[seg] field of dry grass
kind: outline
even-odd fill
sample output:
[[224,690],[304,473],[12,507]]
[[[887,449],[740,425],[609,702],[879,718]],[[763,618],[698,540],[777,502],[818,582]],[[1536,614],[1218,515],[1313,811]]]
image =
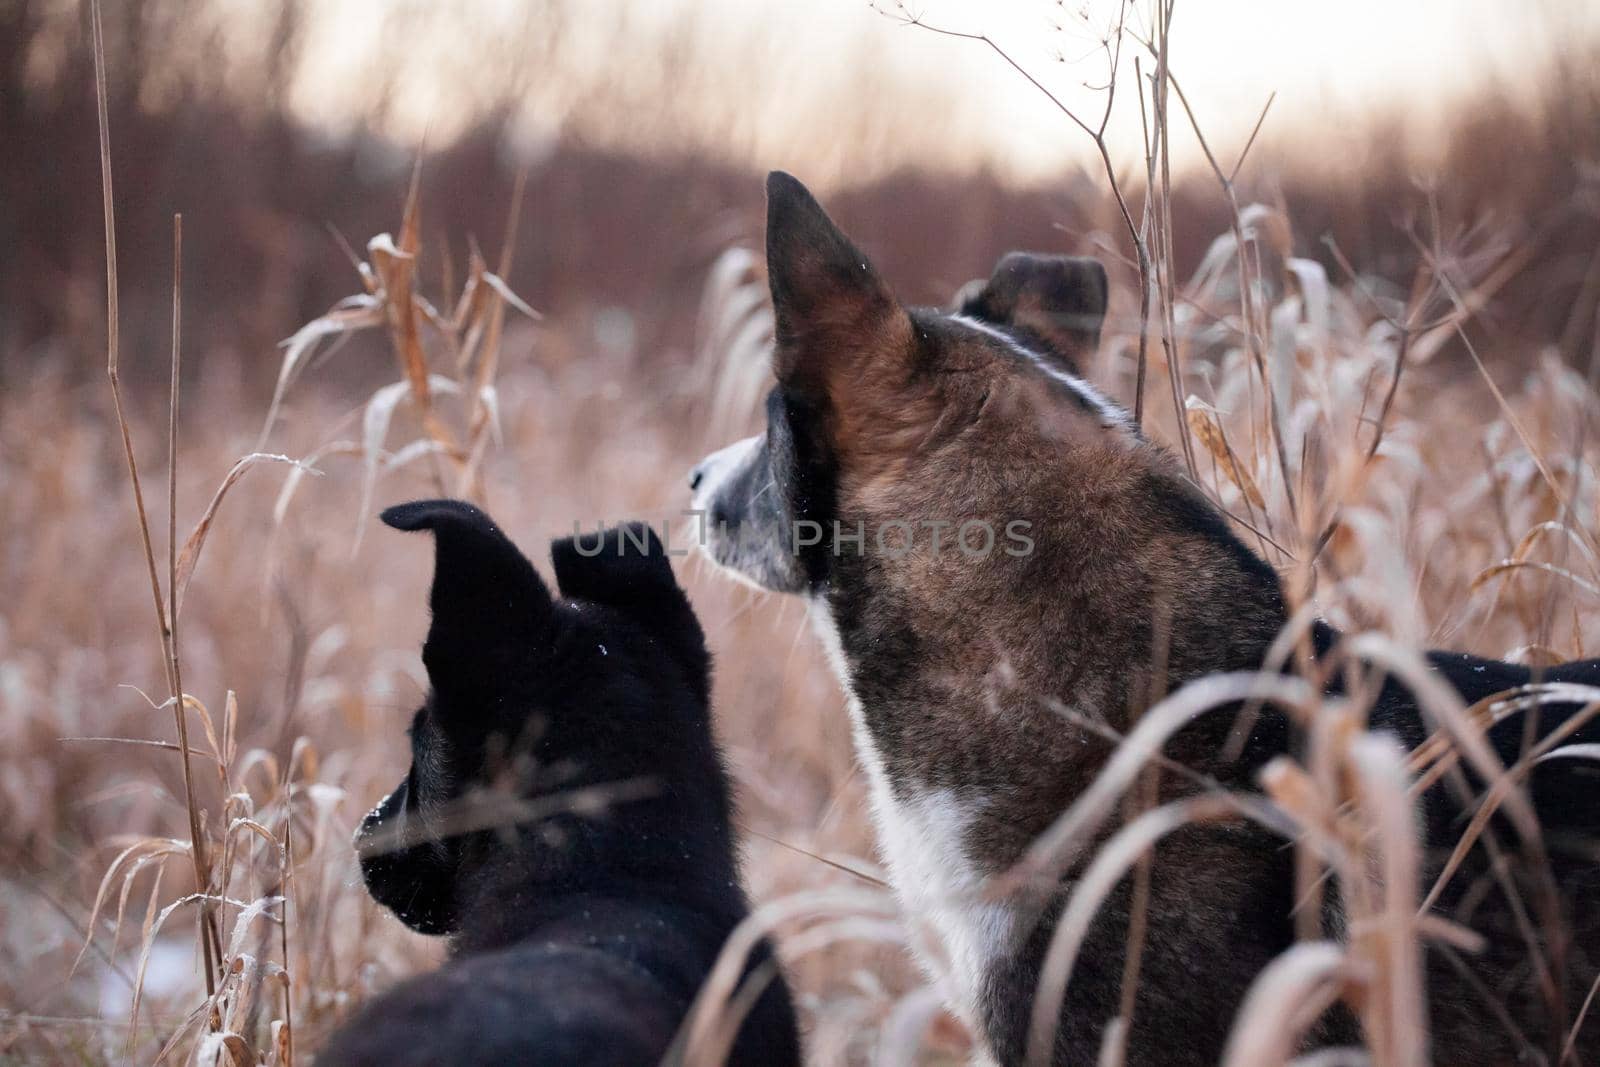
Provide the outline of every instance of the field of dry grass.
[[[403,726],[423,687],[418,659],[428,562],[413,544],[369,523],[357,542],[364,490],[361,457],[326,445],[356,438],[360,412],[320,394],[314,368],[289,390],[267,450],[316,460],[279,520],[275,515],[289,467],[251,467],[229,492],[208,535],[179,617],[185,691],[195,696],[189,740],[206,834],[233,871],[219,917],[239,984],[222,1017],[249,1042],[261,1042],[269,1019],[290,1019],[305,1048],[355,1000],[436,957],[438,950],[378,911],[358,884],[348,838],[355,820],[404,770]],[[192,904],[165,911],[192,891],[183,800],[156,630],[115,423],[102,382],[68,383],[44,370],[5,397],[0,427],[6,580],[0,785],[5,797],[4,1039],[13,1056],[108,1062],[149,1060],[200,997]],[[1371,313],[1333,287],[1325,337],[1299,322],[1292,421],[1321,451],[1305,467],[1300,508],[1338,518],[1319,568],[1318,606],[1337,620],[1391,634],[1407,645],[1440,644],[1526,659],[1581,655],[1600,641],[1591,610],[1600,571],[1577,528],[1595,520],[1594,446],[1580,431],[1596,400],[1581,375],[1549,358],[1502,377],[1503,408],[1482,377],[1427,361],[1411,368],[1396,394],[1375,465],[1362,466],[1397,345]],[[840,697],[796,602],[762,597],[712,574],[695,558],[679,564],[718,659],[716,709],[740,788],[750,888],[762,901],[825,888],[875,896],[873,853]],[[580,522],[678,514],[686,468],[718,440],[708,428],[720,367],[659,376],[585,352],[557,326],[513,323],[504,340],[498,394],[502,437],[484,464],[484,497],[505,526],[532,547]],[[786,939],[817,1063],[869,1060],[886,1021],[908,1027],[921,1007],[896,923],[862,904],[863,915]],[[1306,543],[1287,514],[1269,449],[1252,447],[1242,350],[1221,345],[1212,365],[1192,351],[1192,420],[1224,428],[1239,475],[1202,450],[1205,478],[1226,505],[1285,548]],[[236,457],[256,449],[265,398],[204,381],[182,401],[178,495],[182,526],[195,523]],[[164,500],[162,410],[148,397],[132,421],[152,500]],[[367,509],[435,491],[424,463],[385,473]],[[1132,337],[1112,330],[1098,377],[1126,396]],[[402,408],[387,441],[391,454],[425,432]],[[95,892],[113,870],[90,948],[75,970]],[[959,1050],[961,1037],[949,1026],[929,1040]],[[143,985],[138,1029],[127,1027],[135,988]],[[1522,565],[1486,578],[1506,558]]]
[[[537,235],[517,230],[517,256],[543,264],[507,280],[546,316],[532,322],[481,281],[457,328],[418,319],[415,344],[382,310],[411,285],[379,244],[369,287],[327,245],[310,296],[217,297],[218,257],[189,261],[188,320],[254,316],[286,338],[341,291],[367,294],[377,326],[343,344],[330,336],[293,376],[265,433],[281,351],[238,353],[247,329],[201,330],[205,363],[184,376],[170,485],[164,304],[134,299],[122,355],[128,421],[154,540],[147,563],[110,390],[92,368],[104,354],[93,261],[73,257],[63,310],[31,291],[11,305],[37,312],[0,341],[0,809],[0,1062],[303,1062],[352,1004],[438,958],[440,946],[410,934],[365,896],[348,841],[355,822],[404,772],[404,724],[421,695],[427,553],[369,521],[382,505],[458,487],[478,497],[537,561],[543,543],[581,523],[676,516],[686,504],[685,472],[706,451],[757,426],[766,345],[758,262],[717,249],[751,230],[746,218],[683,262],[682,234],[652,235],[641,258],[676,285],[669,309],[545,301],[553,261]],[[1594,139],[1507,181],[1533,208],[1515,227],[1449,192],[1430,197],[1381,178],[1419,221],[1399,225],[1368,202],[1291,194],[1232,219],[1206,175],[1187,176],[1173,197],[1170,346],[1149,343],[1145,415],[1150,434],[1178,449],[1187,435],[1197,477],[1312,610],[1371,639],[1374,660],[1437,645],[1536,663],[1600,649],[1600,496],[1594,367],[1600,256],[1582,234],[1597,234]],[[776,925],[816,1063],[961,1062],[968,1039],[930,1000],[880,881],[841,697],[797,602],[754,594],[692,557],[678,564],[717,659],[715,709],[739,790],[747,882],[756,899],[795,913]],[[919,301],[949,293],[1011,243],[1058,247],[1057,202],[1028,193],[1039,236],[1005,214],[1007,190],[974,180],[980,222],[954,221],[956,253],[930,266],[925,221],[951,189],[909,197],[893,182],[840,197],[889,279]],[[1450,759],[1447,745],[1401,770],[1352,731],[1329,731],[1321,765],[1283,768],[1270,793],[1352,885],[1378,877],[1353,855],[1374,837],[1397,863],[1407,858],[1387,819],[1405,802],[1406,776]],[[1381,989],[1398,1005],[1411,989],[1406,953],[1431,934],[1373,891],[1372,930],[1334,959],[1291,960],[1253,1005],[1236,1063],[1271,1063],[1293,999]],[[1131,405],[1138,371],[1138,280],[1108,199],[1071,201],[1072,248],[1109,258],[1115,297],[1093,380]],[[193,780],[185,787],[161,632],[148,571],[168,586],[168,492],[177,500],[174,570],[192,568],[175,627]],[[441,249],[428,180],[423,182],[417,288],[448,318],[468,267]],[[141,294],[167,290],[171,257],[147,239],[121,262]],[[1415,1063],[1393,1015],[1371,1007],[1372,1063]],[[473,210],[502,219],[518,187],[498,171]],[[405,250],[403,171],[382,185],[382,209]],[[167,226],[168,216],[135,196],[117,199],[137,233]],[[210,885],[198,896],[189,811],[196,813]],[[709,167],[708,186],[757,190],[756,178]],[[380,214],[369,202],[359,216],[328,219],[354,238]],[[1574,129],[1588,105],[1565,92],[1557,130]],[[255,452],[286,458],[249,464],[209,511],[236,461]],[[221,960],[207,977],[200,927],[212,925]],[[1246,292],[1238,285],[1237,237],[1249,248]],[[1358,724],[1359,705],[1314,709]],[[439,375],[421,403],[418,370]],[[175,559],[203,521],[204,541]],[[95,221],[93,196],[73,211]],[[1505,140],[1538,143],[1537,128]]]

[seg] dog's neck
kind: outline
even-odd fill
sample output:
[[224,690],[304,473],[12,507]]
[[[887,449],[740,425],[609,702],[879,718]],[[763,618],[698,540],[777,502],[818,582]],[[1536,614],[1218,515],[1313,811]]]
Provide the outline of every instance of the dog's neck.
[[1033,555],[967,566],[957,561],[918,576],[866,559],[841,559],[818,597],[828,609],[818,614],[842,681],[858,706],[858,744],[870,744],[891,789],[906,797],[951,784],[988,813],[971,836],[979,843],[984,866],[1003,867],[1077,795],[1108,755],[1115,735],[1124,733],[1146,708],[1181,684],[1207,673],[1257,668],[1286,617],[1276,574],[1229,534],[1221,518],[1199,500],[1190,500],[1197,514],[1147,523],[1144,538],[1108,547],[1097,530],[1060,523],[1036,531]]
[[550,934],[550,930],[598,906],[621,912],[635,902],[676,901],[687,913],[723,911],[726,894],[695,895],[698,887],[718,882],[712,872],[725,872],[724,885],[737,881],[735,848],[726,827],[726,798],[715,782],[679,783],[636,779],[521,800],[519,807],[528,821],[511,829],[484,830],[463,837],[457,886],[458,910],[465,920],[452,941],[455,952],[479,952]]
[[[813,623],[846,690],[858,757],[866,773],[880,847],[910,925],[917,956],[968,1023],[980,1029],[990,1010],[988,976],[1026,937],[1026,917],[1015,903],[996,902],[984,892],[990,878],[1008,869],[1085,787],[1139,713],[1169,690],[1206,672],[1258,667],[1285,616],[1276,576],[1219,527],[1174,537],[1130,551],[1081,541],[1070,526],[1057,526],[1013,572],[947,566],[935,577],[896,574],[874,559],[841,559],[811,599]],[[1218,746],[1201,745],[1202,762]]]

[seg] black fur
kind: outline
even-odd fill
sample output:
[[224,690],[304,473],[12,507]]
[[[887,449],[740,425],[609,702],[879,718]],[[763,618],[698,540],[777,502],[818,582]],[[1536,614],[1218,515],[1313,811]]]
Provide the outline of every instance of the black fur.
[[[358,1011],[321,1050],[319,1065],[519,1064],[640,1065],[660,1062],[729,934],[749,911],[737,878],[728,784],[708,718],[709,660],[697,621],[654,534],[641,525],[555,542],[551,552],[563,600],[554,600],[530,563],[479,509],[456,501],[429,501],[389,509],[383,521],[401,530],[432,530],[437,542],[432,624],[423,653],[432,689],[411,727],[413,762],[407,778],[362,824],[357,837],[364,878],[373,896],[422,933],[452,933],[453,959],[439,971],[411,979]],[[757,1067],[800,1063],[794,1011],[780,976],[756,1000],[729,1062]],[[772,961],[764,944],[746,972]]]
[[834,471],[822,440],[821,417],[813,402],[775,386],[767,400],[768,421],[766,461],[775,491],[772,495],[784,526],[792,529],[797,522],[813,522],[824,528],[820,543],[798,549],[808,587],[817,589],[826,581],[835,555],[832,521],[836,513]]

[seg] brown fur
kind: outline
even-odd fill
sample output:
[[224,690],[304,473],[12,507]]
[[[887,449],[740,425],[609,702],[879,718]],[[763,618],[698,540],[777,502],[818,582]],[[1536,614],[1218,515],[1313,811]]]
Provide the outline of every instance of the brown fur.
[[988,281],[971,283],[958,297],[956,310],[992,322],[1004,322],[1043,343],[1042,347],[1058,356],[1073,371],[1079,374],[1098,345],[1109,283],[1103,266],[1095,259],[1012,252],[1001,258]]

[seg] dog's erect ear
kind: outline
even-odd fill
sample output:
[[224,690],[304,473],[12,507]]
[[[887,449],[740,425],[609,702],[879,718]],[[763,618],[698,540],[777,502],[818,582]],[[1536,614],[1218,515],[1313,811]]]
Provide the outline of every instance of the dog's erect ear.
[[665,548],[656,534],[647,524],[636,522],[619,527],[582,534],[552,542],[551,553],[557,580],[563,597],[623,606],[633,603],[654,603],[664,599],[686,602],[673,574]]
[[904,377],[913,347],[910,318],[865,258],[833,223],[805,187],[786,172],[772,172],[767,181],[768,209],[766,243],[769,279],[775,317],[776,345],[774,367],[779,383],[809,395],[835,398],[873,382],[886,389]]
[[1012,252],[1001,258],[987,282],[967,285],[957,296],[957,311],[962,314],[1037,335],[1077,371],[1098,345],[1108,300],[1108,282],[1104,266],[1094,258]]
[[674,576],[664,544],[647,524],[637,522],[554,541],[551,552],[558,583],[563,597],[606,605],[628,615],[678,654],[700,699],[707,699],[709,686],[709,661],[700,624],[686,596]]
[[428,500],[399,505],[382,512],[382,520],[391,527],[405,531],[432,530],[436,543],[435,572],[430,596],[432,622],[422,655],[435,690],[450,699],[469,699],[490,694],[509,666],[527,659],[532,645],[547,635],[554,609],[550,593],[530,562],[478,507],[456,500]]

